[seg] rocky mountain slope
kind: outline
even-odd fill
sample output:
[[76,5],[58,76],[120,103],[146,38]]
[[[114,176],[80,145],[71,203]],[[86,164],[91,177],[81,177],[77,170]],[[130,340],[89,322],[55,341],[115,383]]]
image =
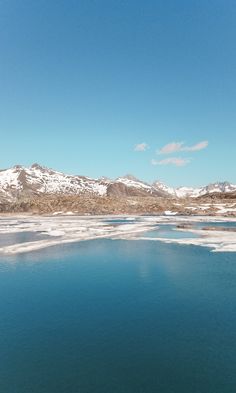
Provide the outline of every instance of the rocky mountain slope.
[[110,181],[107,187],[107,195],[110,196],[114,195],[115,196],[136,196],[145,197],[149,196],[166,197],[171,196],[166,192],[152,185],[139,180],[131,175],[125,175],[127,176],[117,178],[115,181]]
[[74,196],[78,195],[82,196],[105,197],[148,197],[181,198],[192,198],[206,195],[231,193],[236,192],[236,186],[227,182],[211,184],[207,186],[199,188],[192,188],[182,187],[174,189],[160,182],[155,182],[151,184],[146,183],[130,175],[111,180],[106,178],[94,179],[83,176],[69,175],[34,164],[29,168],[17,165],[12,168],[0,171],[0,202],[15,202],[44,195],[49,196]]

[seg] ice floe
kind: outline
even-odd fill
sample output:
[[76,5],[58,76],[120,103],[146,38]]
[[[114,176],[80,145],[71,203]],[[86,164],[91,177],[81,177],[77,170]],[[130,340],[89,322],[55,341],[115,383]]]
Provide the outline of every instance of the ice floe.
[[[214,251],[223,252],[236,251],[236,232],[230,231],[222,231],[219,227],[213,230],[203,230],[193,226],[197,223],[220,223],[235,222],[236,227],[236,218],[217,217],[207,216],[162,216],[140,216],[136,217],[132,216],[70,216],[29,216],[19,215],[17,216],[5,216],[0,218],[0,234],[10,234],[28,232],[37,233],[47,235],[46,239],[8,245],[2,245],[0,248],[0,253],[9,255],[37,250],[57,245],[101,238],[136,240],[157,241],[187,245],[192,245],[208,247]],[[184,227],[183,231],[190,234],[189,238],[183,237],[174,238],[162,237],[158,237],[158,231],[162,224],[167,224],[175,226],[179,224],[194,224],[189,227]],[[151,230],[157,231],[157,237],[148,237],[144,235]],[[181,228],[175,228],[175,230],[181,232]],[[191,238],[191,233],[196,235]]]

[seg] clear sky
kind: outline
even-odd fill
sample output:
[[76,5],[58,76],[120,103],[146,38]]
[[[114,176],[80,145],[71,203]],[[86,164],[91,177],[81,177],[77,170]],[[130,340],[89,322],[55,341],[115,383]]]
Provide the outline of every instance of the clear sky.
[[203,185],[210,182],[227,180],[236,183],[235,165],[236,125],[236,0],[171,0],[51,0],[0,0],[0,139],[1,143],[0,168],[6,168],[16,164],[29,165],[35,162],[69,173],[87,175],[93,177],[107,176],[113,178],[129,173],[147,181],[159,179],[170,185]]

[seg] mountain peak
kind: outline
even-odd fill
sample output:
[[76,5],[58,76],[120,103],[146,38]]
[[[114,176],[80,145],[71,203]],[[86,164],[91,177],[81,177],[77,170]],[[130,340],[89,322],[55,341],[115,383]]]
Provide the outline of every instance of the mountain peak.
[[131,174],[127,174],[118,178],[121,178],[129,180],[136,181],[140,182],[140,180]]
[[33,163],[31,166],[32,169],[36,169],[43,170],[48,169],[44,167],[37,163]]
[[13,169],[18,170],[24,169],[25,168],[21,165],[17,164],[13,166]]

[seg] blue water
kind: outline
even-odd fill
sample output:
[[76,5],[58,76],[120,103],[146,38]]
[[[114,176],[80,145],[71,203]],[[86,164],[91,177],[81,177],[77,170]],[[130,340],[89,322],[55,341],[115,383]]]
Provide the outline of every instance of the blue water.
[[0,236],[0,247],[13,245],[15,244],[28,242],[35,241],[50,239],[50,236],[37,232],[31,232],[27,231],[29,232],[21,232],[2,234]]
[[204,223],[200,222],[199,223],[195,223],[196,227],[200,227],[200,228],[204,227],[208,227],[210,226],[215,227],[219,227],[220,230],[220,227],[236,228],[236,222],[202,222]]
[[160,225],[155,229],[147,232],[141,235],[144,237],[151,238],[163,238],[174,239],[191,238],[195,238],[200,236],[188,231],[180,230],[176,230],[176,226],[174,225]]
[[14,257],[1,257],[0,270],[0,392],[7,393],[182,393],[236,393],[236,253],[212,253],[207,249],[198,247],[173,245],[147,241],[96,240],[56,247]]
[[111,224],[130,224],[134,223],[138,221],[138,219],[127,219],[123,218],[125,219],[108,219],[104,220],[106,223]]

